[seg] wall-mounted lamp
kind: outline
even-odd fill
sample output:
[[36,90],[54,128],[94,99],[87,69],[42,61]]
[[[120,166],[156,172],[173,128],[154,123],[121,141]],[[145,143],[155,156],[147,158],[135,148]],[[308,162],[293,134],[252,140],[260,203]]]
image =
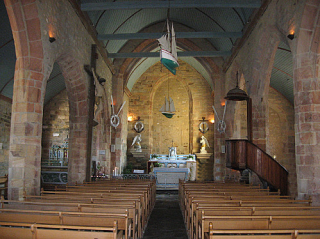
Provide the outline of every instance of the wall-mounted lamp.
[[288,39],[293,40],[294,38],[294,33],[291,33],[287,35]]
[[128,121],[131,122],[133,121],[133,116],[131,115],[129,116],[128,117]]
[[49,37],[49,42],[52,43],[56,40],[54,37]]

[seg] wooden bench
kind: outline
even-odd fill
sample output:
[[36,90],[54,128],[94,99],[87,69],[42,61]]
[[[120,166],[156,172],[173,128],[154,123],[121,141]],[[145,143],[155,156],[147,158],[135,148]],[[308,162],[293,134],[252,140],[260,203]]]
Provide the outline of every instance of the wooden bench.
[[[117,188],[110,187],[102,188],[104,187],[99,187],[95,186],[88,188],[88,186],[82,187],[84,186],[77,186],[73,187],[67,187],[67,189],[66,194],[70,193],[77,194],[81,193],[82,194],[103,194],[105,193],[112,194],[110,193],[119,194],[141,195],[143,200],[146,207],[147,214],[150,214],[154,206],[155,202],[155,198],[151,194],[151,189],[150,191],[148,187],[146,188],[134,187],[115,187]],[[52,191],[43,191],[42,190],[41,195],[54,194],[64,194],[64,192],[58,191],[60,192]]]
[[146,226],[149,215],[142,202],[140,195],[129,195],[125,196],[125,194],[121,194],[117,195],[113,194],[108,195],[104,194],[96,198],[90,197],[95,195],[76,194],[64,195],[59,195],[35,196],[25,196],[25,201],[40,202],[49,202],[53,203],[62,202],[68,203],[71,202],[91,204],[119,205],[130,203],[134,202],[136,206],[138,213],[138,222],[139,226],[138,231],[139,235],[141,235]]
[[100,227],[78,226],[52,225],[48,224],[28,223],[2,222],[0,222],[0,234],[2,239],[54,239],[58,238],[79,239],[90,239],[94,238],[105,239],[120,239],[122,235],[117,234],[118,229],[117,226],[117,221],[114,222],[112,227]]
[[7,174],[4,176],[0,177],[0,196],[3,196],[6,200],[8,197],[8,176]]
[[199,227],[199,235],[201,239],[208,238],[210,230],[268,230],[295,230],[320,229],[320,216],[207,216],[203,215],[201,221],[201,227]]
[[34,210],[49,211],[53,211],[76,212],[87,212],[110,213],[128,213],[128,217],[132,222],[132,234],[133,238],[137,238],[142,236],[142,227],[139,218],[137,209],[135,207],[135,203],[133,202],[126,204],[120,204],[122,205],[116,204],[109,205],[103,204],[94,204],[60,203],[36,202],[24,201],[0,200],[1,208],[6,209]]
[[[75,198],[83,199],[88,198],[117,198],[122,200],[125,199],[140,200],[141,205],[141,209],[143,210],[144,223],[147,219],[151,212],[150,203],[149,205],[148,199],[144,193],[131,191],[132,192],[120,192],[116,191],[102,192],[89,191],[87,192],[80,192],[52,191],[43,191],[40,196],[45,196],[48,198],[52,198],[56,197],[61,198],[59,199],[64,198],[68,200]],[[43,199],[46,197],[42,197]]]
[[112,227],[114,225],[114,221],[117,221],[119,233],[119,235],[121,230],[127,239],[131,238],[131,232],[132,222],[129,221],[127,212],[122,214],[118,213],[95,213],[73,212],[46,211],[32,210],[5,209],[0,209],[0,222],[6,222],[29,223],[37,223],[55,225],[80,226]]
[[309,200],[298,200],[280,199],[276,199],[268,198],[266,199],[260,198],[260,200],[223,200],[212,198],[213,199],[207,198],[201,198],[199,199],[192,199],[190,205],[187,205],[184,213],[185,217],[185,221],[188,232],[191,232],[191,226],[193,222],[193,217],[199,205],[207,207],[254,207],[269,206],[286,207],[290,206],[292,207],[305,206],[309,206]]
[[[259,238],[268,239],[319,239],[320,237],[320,230],[211,230],[210,228],[210,239],[246,239],[256,239],[254,238],[261,239]],[[210,224],[210,227],[212,227],[212,224]]]
[[224,208],[218,207],[212,208],[208,208],[199,206],[193,216],[193,220],[192,220],[190,233],[192,236],[192,238],[196,238],[196,235],[198,235],[199,227],[201,227],[201,219],[203,215],[206,216],[253,216],[251,215],[258,216],[320,216],[320,207],[254,207]]

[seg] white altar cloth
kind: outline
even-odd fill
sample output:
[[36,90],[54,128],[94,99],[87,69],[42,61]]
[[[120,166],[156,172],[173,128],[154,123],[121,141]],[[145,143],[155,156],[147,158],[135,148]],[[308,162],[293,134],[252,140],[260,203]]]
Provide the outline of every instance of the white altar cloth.
[[158,189],[172,189],[177,190],[179,187],[179,179],[185,180],[187,181],[189,176],[190,170],[189,168],[165,168],[159,167],[161,168],[154,168],[153,172],[156,177],[157,190]]

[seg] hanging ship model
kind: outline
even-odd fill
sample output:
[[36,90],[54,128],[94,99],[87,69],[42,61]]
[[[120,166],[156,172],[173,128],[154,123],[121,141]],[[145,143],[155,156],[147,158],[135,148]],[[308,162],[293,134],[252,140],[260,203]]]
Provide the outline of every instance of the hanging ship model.
[[175,75],[176,73],[176,69],[179,65],[178,62],[176,45],[176,41],[174,29],[172,24],[171,28],[171,32],[170,33],[169,22],[167,19],[167,32],[160,38],[158,40],[161,49],[160,52],[160,59],[162,64],[171,72]]
[[[173,26],[173,23],[171,26],[171,32],[170,29],[169,24],[169,20],[167,20],[167,31],[162,37],[158,39],[158,41],[160,45],[160,60],[163,65],[173,74],[175,75],[176,73],[176,69],[179,65],[178,62],[176,44],[175,34]],[[175,110],[174,103],[171,97],[169,96],[168,95],[168,100],[166,96],[165,98],[165,102],[162,106],[160,110],[160,112],[168,118],[172,118],[174,114]]]

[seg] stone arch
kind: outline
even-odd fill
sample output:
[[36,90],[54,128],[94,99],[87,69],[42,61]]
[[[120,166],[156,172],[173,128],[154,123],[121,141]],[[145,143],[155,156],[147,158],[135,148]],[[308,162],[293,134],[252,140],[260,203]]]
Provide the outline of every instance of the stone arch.
[[[193,108],[193,100],[192,93],[189,87],[186,83],[186,82],[182,80],[179,76],[174,76],[174,78],[171,74],[170,76],[165,75],[165,76],[160,77],[156,82],[150,93],[150,102],[149,115],[153,117],[153,106],[155,95],[158,89],[165,81],[169,81],[173,78],[181,84],[184,88],[188,96],[189,104],[189,119],[188,117],[189,124],[188,122],[189,133],[188,138],[189,136],[189,152],[187,153],[191,153],[193,148],[193,133],[192,128]],[[149,127],[150,136],[149,147],[153,149],[153,134],[151,128],[153,128],[153,124],[150,124]],[[152,120],[150,117],[150,122],[152,122]]]
[[69,107],[69,128],[70,126],[69,148],[68,183],[82,182],[86,178],[87,158],[87,151],[88,137],[89,108],[88,93],[88,83],[83,79],[87,79],[84,74],[83,67],[79,61],[71,55],[67,54],[63,54],[56,59],[61,69],[61,71],[65,79],[66,88],[68,93]]
[[246,81],[247,91],[252,100],[252,126],[253,142],[265,151],[266,147],[266,136],[267,132],[266,123],[268,119],[268,92],[270,83],[270,79],[276,51],[281,39],[281,34],[278,29],[273,26],[265,26],[258,36],[255,43],[255,47],[252,48],[249,54],[251,58],[249,61],[244,60],[241,64],[241,69],[243,70],[243,74]]
[[44,76],[43,71],[43,67],[44,57],[41,36],[40,22],[36,2],[13,1],[5,0],[7,11],[9,18],[15,44],[16,54],[16,64],[14,78],[14,86],[10,141],[9,168],[9,190],[8,188],[9,199],[22,199],[24,191],[30,195],[36,195],[40,193],[41,152],[41,133],[43,105],[43,100],[42,93]]

